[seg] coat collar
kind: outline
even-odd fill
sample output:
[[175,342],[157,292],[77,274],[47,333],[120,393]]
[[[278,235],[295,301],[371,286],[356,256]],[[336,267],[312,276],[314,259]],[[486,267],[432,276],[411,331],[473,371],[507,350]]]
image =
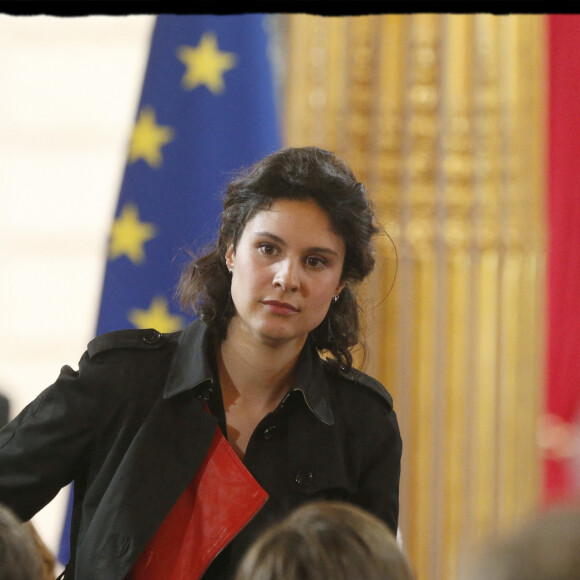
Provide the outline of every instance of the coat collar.
[[211,336],[206,325],[198,319],[185,328],[179,335],[177,347],[169,370],[163,393],[163,398],[169,398],[187,390],[198,387],[202,384],[208,382],[213,383],[215,380],[208,357],[209,348],[211,341]]
[[[218,382],[212,370],[212,366],[209,360],[212,337],[206,325],[198,319],[185,328],[179,335],[176,351],[171,364],[164,389],[163,397],[167,399],[187,390],[201,388],[202,384]],[[295,391],[301,393],[305,403],[312,413],[321,421],[330,425],[334,423],[334,419],[329,400],[327,375],[324,371],[324,364],[314,347],[308,340],[298,360],[296,380],[289,394]]]
[[316,417],[323,422],[329,425],[334,424],[334,419],[329,399],[329,386],[326,373],[324,371],[324,364],[316,350],[308,340],[298,360],[296,379],[291,391],[301,392],[307,406]]

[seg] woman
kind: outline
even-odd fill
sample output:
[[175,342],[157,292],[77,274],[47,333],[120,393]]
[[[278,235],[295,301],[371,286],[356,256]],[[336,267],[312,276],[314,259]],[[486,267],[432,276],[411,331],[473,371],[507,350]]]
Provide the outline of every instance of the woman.
[[80,361],[78,372],[64,366],[58,379],[0,433],[0,498],[23,519],[29,519],[65,485],[74,479],[75,495],[71,530],[71,556],[65,578],[231,578],[242,554],[259,531],[303,503],[316,499],[342,499],[368,509],[395,530],[397,526],[401,440],[390,396],[379,383],[352,368],[351,348],[358,342],[357,305],[353,287],[370,273],[374,264],[372,238],[377,232],[365,190],[347,167],[332,154],[312,147],[275,152],[233,180],[225,193],[223,216],[215,249],[190,264],[180,279],[179,292],[183,305],[193,309],[199,318],[182,332],[164,335],[152,330],[123,330],[95,338]]
[[261,534],[242,559],[235,580],[317,580],[321,579],[344,580],[413,580],[414,576],[409,562],[397,543],[395,536],[386,524],[365,510],[354,505],[335,501],[314,501],[301,506],[288,516]]

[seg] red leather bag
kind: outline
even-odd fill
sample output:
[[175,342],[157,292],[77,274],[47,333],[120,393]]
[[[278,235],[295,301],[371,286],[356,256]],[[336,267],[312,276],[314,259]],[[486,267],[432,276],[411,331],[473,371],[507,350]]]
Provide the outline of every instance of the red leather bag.
[[135,565],[129,577],[135,580],[195,580],[200,578],[216,556],[254,516],[268,499],[268,495],[246,468],[227,441],[218,427],[207,455],[191,484],[186,488],[149,543]]

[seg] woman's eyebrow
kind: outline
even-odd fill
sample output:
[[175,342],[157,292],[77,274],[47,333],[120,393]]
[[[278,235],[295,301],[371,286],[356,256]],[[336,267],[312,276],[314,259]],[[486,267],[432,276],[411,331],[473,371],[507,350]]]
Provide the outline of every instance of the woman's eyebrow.
[[[267,231],[260,231],[258,232],[254,232],[254,237],[265,237],[275,242],[281,246],[286,248],[287,243],[281,238],[275,234]],[[340,255],[336,251],[330,248],[326,247],[321,247],[315,246],[307,249],[308,252],[329,254],[337,256]]]
[[285,241],[283,239],[276,235],[270,232],[266,231],[257,231],[259,232],[254,232],[254,236],[257,237],[264,237],[268,238],[277,243],[280,245],[285,246],[287,245]]

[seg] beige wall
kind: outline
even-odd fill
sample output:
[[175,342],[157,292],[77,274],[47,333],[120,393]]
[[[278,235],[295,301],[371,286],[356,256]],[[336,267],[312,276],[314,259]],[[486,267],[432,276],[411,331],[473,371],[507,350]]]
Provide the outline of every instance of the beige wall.
[[[10,398],[12,416],[55,379],[63,363],[75,366],[95,328],[107,235],[122,177],[126,145],[139,97],[153,16],[138,16],[61,18],[46,16],[0,16],[0,390]],[[57,550],[67,494],[63,492],[33,520],[49,548]]]

